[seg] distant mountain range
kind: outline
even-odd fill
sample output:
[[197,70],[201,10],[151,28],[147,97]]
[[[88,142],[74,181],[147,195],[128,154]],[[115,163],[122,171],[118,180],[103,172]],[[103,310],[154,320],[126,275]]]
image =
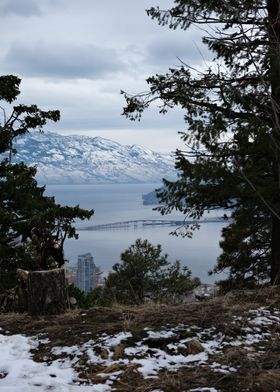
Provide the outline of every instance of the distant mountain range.
[[53,132],[31,132],[28,134],[17,139],[14,145],[18,152],[15,156],[14,161],[23,161],[29,165],[36,165],[38,170],[37,175],[37,179],[40,183],[53,184],[78,184],[89,183],[93,184],[102,183],[149,183],[159,182],[163,177],[171,179],[175,177],[175,172],[173,160],[169,154],[161,154],[140,146],[134,145],[130,146],[126,145],[122,145],[116,142],[99,137],[77,136],[63,136]]

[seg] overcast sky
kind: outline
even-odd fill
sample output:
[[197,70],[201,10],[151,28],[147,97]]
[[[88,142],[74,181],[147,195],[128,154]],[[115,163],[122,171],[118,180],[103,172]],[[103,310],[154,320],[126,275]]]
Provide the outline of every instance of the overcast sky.
[[62,118],[60,123],[45,128],[63,134],[83,134],[108,138],[126,144],[139,144],[160,151],[172,151],[182,146],[177,132],[185,129],[182,112],[175,110],[163,117],[154,109],[144,113],[141,123],[131,122],[121,115],[124,99],[119,90],[135,93],[146,90],[145,79],[153,74],[166,72],[169,66],[179,65],[178,57],[189,64],[197,66],[203,62],[200,39],[201,32],[195,29],[186,32],[170,30],[166,27],[162,27],[148,17],[145,10],[158,5],[162,8],[167,8],[174,4],[172,0],[21,0],[0,0],[1,74],[17,74],[22,80],[20,101],[29,104],[35,103],[43,109],[60,109]]

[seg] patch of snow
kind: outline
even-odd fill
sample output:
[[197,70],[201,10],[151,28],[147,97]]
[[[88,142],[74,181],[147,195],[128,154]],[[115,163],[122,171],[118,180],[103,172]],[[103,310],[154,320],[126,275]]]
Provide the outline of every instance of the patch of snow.
[[123,341],[133,336],[132,335],[130,332],[122,332],[114,336],[106,337],[102,340],[102,344],[105,346],[109,347],[113,347],[118,345]]
[[[259,316],[255,318],[251,320],[250,319],[250,324],[262,326],[265,325],[271,325],[273,324],[275,320],[273,320],[270,318],[262,316]],[[279,323],[280,319],[278,318],[276,318]]]
[[129,347],[124,349],[125,354],[129,356],[133,356],[140,355],[146,353],[149,349],[150,348],[146,345],[139,345],[136,347]]
[[175,336],[175,334],[174,332],[170,330],[168,331],[164,330],[160,331],[153,331],[147,330],[148,336],[148,337],[144,339],[154,339],[167,338]]
[[179,368],[188,364],[195,362],[199,363],[207,361],[208,355],[203,352],[198,354],[185,356],[183,355],[170,355],[162,350],[156,349],[149,350],[153,353],[153,357],[149,354],[146,358],[133,358],[132,363],[141,365],[137,370],[142,374],[144,378],[152,378],[157,377],[159,371],[163,369],[171,371],[177,370]]
[[237,369],[233,367],[225,365],[222,365],[216,362],[214,362],[210,364],[210,367],[214,369],[215,372],[218,372],[226,374],[237,372]]
[[54,355],[58,356],[64,353],[65,354],[71,355],[75,355],[79,353],[80,351],[79,347],[77,346],[67,346],[63,347],[55,346],[57,347],[53,347],[51,351]]
[[163,390],[155,389],[157,390],[153,390],[150,392],[165,392]]
[[[42,391],[51,390],[57,392],[92,392],[92,386],[78,385],[73,382],[79,378],[72,367],[70,361],[66,359],[54,361],[50,364],[44,363],[38,363],[32,360],[31,350],[38,347],[39,343],[37,339],[33,338],[28,338],[21,335],[14,335],[8,336],[0,335],[0,372],[7,375],[0,379],[0,390],[4,392],[38,392],[38,387]],[[102,392],[110,392],[111,388],[102,384],[94,385],[95,391]]]

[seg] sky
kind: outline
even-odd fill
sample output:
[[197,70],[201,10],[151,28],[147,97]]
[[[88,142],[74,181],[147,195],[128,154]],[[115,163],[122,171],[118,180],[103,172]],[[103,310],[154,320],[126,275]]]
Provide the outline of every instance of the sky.
[[17,103],[34,104],[45,110],[57,109],[61,110],[61,122],[47,125],[46,129],[66,135],[75,134],[104,137],[125,144],[139,144],[157,151],[168,152],[184,147],[177,133],[186,129],[183,118],[183,112],[179,109],[174,109],[164,116],[159,114],[156,106],[144,113],[141,122],[132,122],[121,115],[125,101],[119,90],[134,94],[147,90],[146,78],[155,74],[167,72],[169,67],[179,66],[181,60],[197,68],[204,62],[203,48],[201,42],[201,31],[194,28],[188,31],[170,30],[166,27],[158,26],[157,22],[147,16],[146,10],[155,5],[167,10],[173,4],[173,0],[39,0],[0,0],[1,22],[0,26],[1,44],[0,75],[15,74],[22,79],[21,94]]

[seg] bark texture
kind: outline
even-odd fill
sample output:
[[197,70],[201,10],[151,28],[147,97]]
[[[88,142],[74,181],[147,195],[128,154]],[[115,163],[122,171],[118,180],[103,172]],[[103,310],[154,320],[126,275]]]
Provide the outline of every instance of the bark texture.
[[268,22],[268,29],[270,45],[270,71],[271,93],[272,114],[273,127],[271,135],[272,153],[274,157],[274,174],[275,180],[278,184],[278,194],[275,201],[274,206],[275,213],[272,218],[272,228],[271,249],[272,253],[271,270],[271,285],[278,285],[280,282],[280,218],[279,220],[280,212],[279,198],[280,180],[280,101],[280,32],[280,4],[279,0],[267,0]]
[[66,293],[65,274],[64,269],[52,269],[54,270],[40,271],[29,271],[17,270],[17,283],[16,287],[8,291],[4,294],[0,296],[0,312],[27,312],[31,315],[51,315],[64,313],[67,308]]
[[66,295],[65,276],[64,269],[53,269],[55,270],[39,271],[34,271],[29,273],[28,280],[28,313],[31,315],[50,315],[63,313],[66,309]]

